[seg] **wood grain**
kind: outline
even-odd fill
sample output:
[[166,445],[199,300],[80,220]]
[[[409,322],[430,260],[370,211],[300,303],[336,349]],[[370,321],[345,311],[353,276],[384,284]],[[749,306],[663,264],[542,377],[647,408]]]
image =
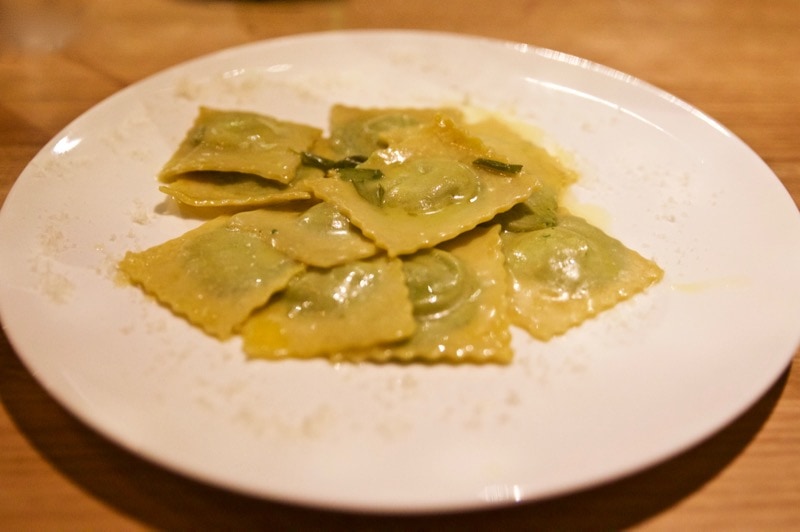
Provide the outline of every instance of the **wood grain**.
[[[0,0],[0,202],[28,161],[60,129],[107,96],[165,67],[229,46],[290,34],[346,28],[408,28],[456,32],[530,43],[583,57],[634,75],[672,93],[713,116],[752,147],[777,174],[797,204],[800,200],[800,15],[796,0],[576,0],[436,1],[310,0],[256,1],[150,0],[111,2],[103,0]],[[800,523],[800,376],[793,366],[745,414],[704,443],[652,469],[608,485],[551,500],[496,511],[397,518],[344,514],[294,507],[239,496],[181,478],[128,454],[81,424],[49,397],[25,368],[4,336],[0,336],[0,526],[3,530],[146,529],[387,530],[529,530],[539,528],[582,529],[797,529]]]

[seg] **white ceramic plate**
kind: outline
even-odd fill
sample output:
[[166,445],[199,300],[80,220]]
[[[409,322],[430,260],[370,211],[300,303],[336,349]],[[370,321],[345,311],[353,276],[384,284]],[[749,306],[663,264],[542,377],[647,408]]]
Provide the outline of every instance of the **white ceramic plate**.
[[[758,399],[787,367],[800,336],[800,219],[795,205],[769,168],[729,131],[691,106],[630,76],[564,54],[527,46],[460,36],[412,32],[343,32],[292,37],[235,48],[175,67],[116,94],[75,121],[42,149],[16,182],[0,215],[0,309],[8,337],[33,375],[60,402],[95,429],[139,455],[196,479],[256,496],[334,508],[373,511],[427,511],[485,507],[552,496],[606,482],[664,460],[717,431]],[[127,250],[140,250],[182,233],[200,221],[180,218],[157,190],[154,176],[188,128],[199,105],[247,109],[323,126],[334,102],[366,106],[469,105],[514,116],[568,158],[583,176],[572,192],[573,204],[613,235],[660,264],[667,273],[661,285],[547,344],[515,334],[516,361],[509,367],[333,365],[323,361],[246,361],[236,340],[222,344],[207,337],[115,278],[115,264]]]

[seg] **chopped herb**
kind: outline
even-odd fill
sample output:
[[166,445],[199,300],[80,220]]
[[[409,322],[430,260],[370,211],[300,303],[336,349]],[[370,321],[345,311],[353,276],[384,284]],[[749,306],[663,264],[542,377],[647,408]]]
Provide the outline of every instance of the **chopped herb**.
[[354,168],[359,164],[364,162],[368,158],[365,156],[356,155],[346,157],[340,160],[332,160],[313,153],[305,151],[301,153],[301,161],[303,165],[312,167],[327,171],[333,169]]
[[478,158],[473,161],[473,165],[474,165],[486,170],[498,173],[507,174],[518,174],[522,169],[522,164],[511,164],[492,159],[484,158]]
[[[361,155],[352,155],[345,158],[338,162],[340,164],[349,165],[346,167],[352,167],[356,166],[366,161],[368,157]],[[343,166],[341,167],[345,167],[347,166]]]
[[341,179],[350,182],[354,187],[360,196],[369,202],[378,206],[382,205],[385,192],[380,180],[385,176],[382,171],[378,169],[364,168],[341,168],[336,170],[336,174]]
[[312,153],[305,151],[301,153],[301,162],[303,165],[312,167],[327,171],[328,170],[334,167],[335,161],[326,158]]
[[192,129],[190,139],[192,146],[197,146],[201,144],[205,135],[206,127],[205,125]]
[[340,168],[338,174],[341,179],[356,183],[357,182],[374,181],[382,178],[384,174],[380,169],[347,167],[345,168]]

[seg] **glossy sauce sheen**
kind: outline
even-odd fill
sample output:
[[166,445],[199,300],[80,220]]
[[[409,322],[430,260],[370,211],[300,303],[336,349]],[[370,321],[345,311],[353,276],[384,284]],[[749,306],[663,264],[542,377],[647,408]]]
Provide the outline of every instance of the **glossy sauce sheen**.
[[[470,124],[456,109],[363,109],[335,105],[331,112],[330,135],[324,138],[317,129],[251,113],[203,108],[178,149],[160,173],[161,190],[190,207],[208,210],[209,221],[182,237],[139,253],[128,253],[120,265],[121,272],[175,312],[219,338],[241,333],[248,356],[268,359],[325,357],[345,361],[509,362],[513,357],[510,327],[515,324],[542,341],[558,335],[656,283],[664,272],[656,265],[580,218],[570,215],[559,204],[560,196],[577,177],[545,150],[520,137],[513,129],[494,117]],[[228,213],[214,218],[220,207]]]

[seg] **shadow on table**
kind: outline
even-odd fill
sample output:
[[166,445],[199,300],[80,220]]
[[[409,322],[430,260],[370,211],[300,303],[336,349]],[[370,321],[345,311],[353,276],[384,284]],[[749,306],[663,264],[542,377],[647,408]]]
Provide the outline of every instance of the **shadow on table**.
[[351,514],[303,508],[249,498],[204,485],[166,471],[123,450],[88,428],[52,400],[21,364],[4,335],[0,334],[0,395],[11,418],[40,454],[70,480],[99,500],[145,525],[168,530],[200,529],[335,530],[491,530],[570,529],[621,529],[639,523],[672,506],[699,488],[726,467],[748,444],[762,427],[780,397],[787,380],[788,369],[759,401],[730,425],[706,441],[673,459],[635,475],[601,487],[557,498],[501,509],[462,513],[393,517]]

